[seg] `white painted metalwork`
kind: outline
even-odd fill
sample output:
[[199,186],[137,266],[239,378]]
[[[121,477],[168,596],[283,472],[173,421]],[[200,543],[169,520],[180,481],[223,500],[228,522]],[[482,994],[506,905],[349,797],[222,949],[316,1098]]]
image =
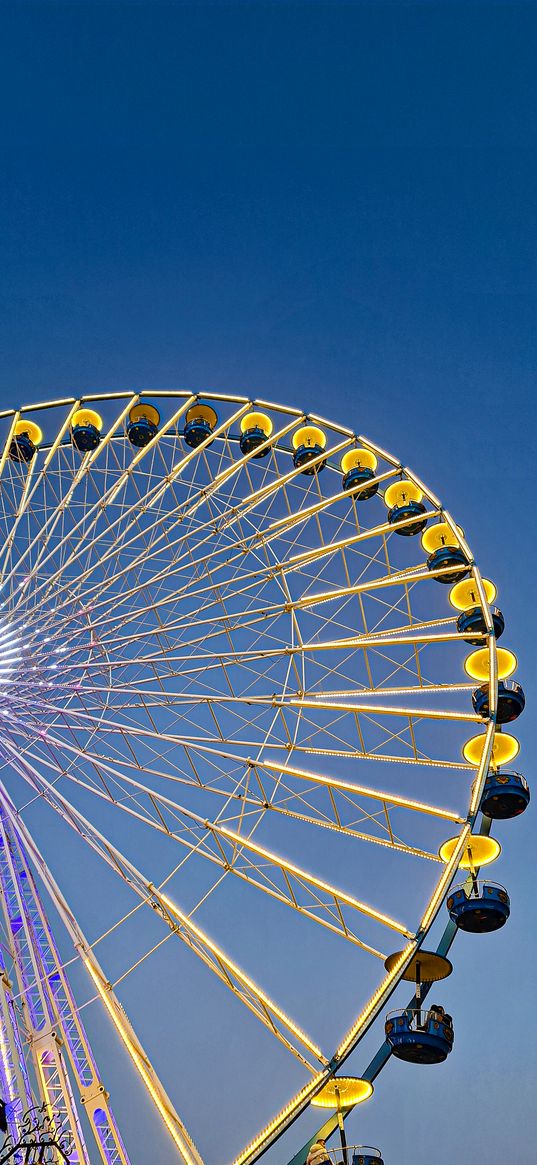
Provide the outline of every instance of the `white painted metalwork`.
[[[294,1119],[361,1038],[387,1001],[432,922],[465,848],[493,749],[496,677],[493,625],[483,585],[465,538],[437,498],[398,460],[351,429],[293,409],[231,395],[208,394],[218,420],[194,448],[184,441],[185,417],[198,398],[187,391],[151,393],[161,424],[142,449],[130,443],[127,418],[143,393],[96,394],[0,413],[0,753],[4,768],[0,802],[3,908],[18,996],[26,1000],[26,1027],[14,1019],[14,987],[5,968],[0,993],[0,1046],[3,1084],[16,1107],[32,1099],[20,1031],[34,1058],[36,1088],[51,1106],[60,1106],[74,1135],[79,1162],[92,1160],[77,1108],[81,1102],[102,1161],[123,1165],[128,1161],[33,875],[36,868],[100,999],[172,1138],[177,1154],[188,1165],[200,1165],[202,1159],[180,1115],[182,1095],[169,1098],[63,892],[61,863],[45,850],[35,810],[62,820],[130,892],[141,915],[148,911],[208,970],[225,1000],[231,995],[297,1065],[304,1083],[279,1112],[260,1114],[265,1123],[235,1157],[236,1165],[250,1165]],[[273,998],[245,951],[239,960],[203,917],[217,900],[225,920],[232,887],[256,897],[260,911],[291,910],[299,948],[303,934],[355,957],[357,986],[377,967],[374,991],[369,986],[328,1046],[293,1017],[286,1001]],[[444,584],[450,568],[429,569],[410,517],[391,525],[383,500],[385,488],[404,475],[422,491],[427,523],[445,522],[467,556],[486,626],[476,637],[488,648],[491,715],[478,768],[462,759],[463,736],[483,721],[473,713],[463,663],[465,649]],[[342,488],[341,457],[356,444],[375,453],[374,498]],[[174,863],[164,878],[129,851],[131,825],[164,847]],[[306,421],[322,427],[327,445],[303,468],[294,465],[292,435]],[[78,409],[96,404],[104,426],[92,448],[77,450],[70,433]],[[258,447],[242,455],[240,421],[249,410],[263,407],[273,430]],[[26,416],[39,424],[44,437],[28,461],[17,456],[12,442]],[[377,969],[389,943],[403,935],[407,945],[389,974]],[[460,839],[445,867],[437,856],[446,827]],[[114,814],[125,842],[120,846],[103,827],[103,812]],[[410,887],[402,918],[392,902],[403,877]],[[368,876],[368,854],[375,856],[375,877]],[[340,866],[337,852],[355,856]]]

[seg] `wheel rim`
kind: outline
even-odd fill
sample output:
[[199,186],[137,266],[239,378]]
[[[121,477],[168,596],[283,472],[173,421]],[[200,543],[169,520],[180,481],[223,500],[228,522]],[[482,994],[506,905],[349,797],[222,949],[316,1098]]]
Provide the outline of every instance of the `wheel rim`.
[[[162,416],[159,431],[144,449],[133,449],[126,432],[129,412],[140,398],[130,393],[97,400],[104,422],[99,446],[83,456],[69,441],[69,422],[83,401],[61,402],[29,409],[45,436],[30,464],[8,458],[17,413],[4,415],[5,441],[0,461],[3,603],[1,615],[7,665],[0,712],[8,791],[17,810],[25,803],[20,790],[30,785],[157,913],[231,990],[307,1071],[307,1081],[234,1159],[242,1165],[255,1159],[290,1123],[355,1047],[386,1003],[435,918],[476,814],[493,745],[492,723],[486,728],[479,766],[461,760],[460,742],[484,721],[473,714],[462,668],[465,647],[443,587],[435,587],[418,537],[395,538],[381,494],[404,470],[399,462],[360,436],[360,443],[378,456],[379,494],[364,503],[342,489],[341,457],[355,442],[349,429],[258,401],[275,425],[265,458],[240,454],[240,418],[257,403],[245,398],[203,396],[218,414],[217,424],[200,447],[190,449],[182,439],[185,414],[197,398],[187,393],[152,394]],[[194,857],[215,871],[214,889],[204,889],[203,907],[219,884],[236,880],[301,916],[371,960],[384,957],[371,936],[384,931],[388,944],[407,938],[401,962],[375,985],[338,1041],[324,1050],[223,949],[170,895],[158,888],[118,846],[108,846],[74,801],[80,793],[103,800],[112,781],[127,800],[116,810],[177,842],[188,871]],[[409,923],[347,884],[340,885],[270,846],[269,820],[298,831],[311,830],[428,870],[421,908]],[[292,433],[307,420],[321,427],[329,439],[317,460],[328,463],[322,475],[293,468]],[[432,771],[439,781],[458,774],[459,788],[451,810],[421,794]],[[435,865],[437,846],[424,844],[441,829],[460,838],[448,865]],[[439,520],[439,502],[420,482],[429,523]],[[179,780],[186,802],[162,790]],[[495,656],[490,650],[490,697],[496,689]],[[492,618],[483,592],[482,610],[486,628]],[[393,822],[404,819],[405,841]],[[379,773],[392,772],[385,788]],[[443,510],[442,521],[457,527]]]

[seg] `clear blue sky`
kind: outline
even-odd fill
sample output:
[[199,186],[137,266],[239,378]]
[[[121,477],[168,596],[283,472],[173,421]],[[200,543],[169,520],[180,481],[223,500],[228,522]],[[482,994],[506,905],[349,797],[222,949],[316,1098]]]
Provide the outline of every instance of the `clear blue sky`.
[[[340,418],[404,458],[462,521],[484,571],[498,582],[507,625],[505,642],[518,653],[529,709],[520,724],[521,770],[534,780],[535,622],[536,221],[537,11],[533,3],[204,3],[24,2],[3,3],[0,20],[0,407],[94,389],[185,387],[257,394]],[[499,936],[457,942],[449,1002],[456,1021],[457,1047],[446,1068],[423,1070],[392,1064],[380,1079],[375,1100],[349,1133],[383,1147],[386,1165],[449,1165],[453,1160],[528,1165],[535,1160],[536,990],[535,813],[497,828],[505,852],[497,874],[513,895],[513,919]],[[119,1082],[118,1110],[130,1112]]]

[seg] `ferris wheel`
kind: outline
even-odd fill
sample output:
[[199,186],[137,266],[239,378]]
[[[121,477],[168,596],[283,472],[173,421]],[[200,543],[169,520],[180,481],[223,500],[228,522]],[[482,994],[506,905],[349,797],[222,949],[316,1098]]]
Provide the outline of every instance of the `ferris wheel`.
[[[25,1110],[40,1103],[61,1116],[72,1138],[72,1162],[128,1163],[134,1147],[122,1139],[89,1037],[93,1012],[100,1007],[170,1137],[170,1158],[194,1165],[213,1158],[199,1093],[222,1097],[233,1133],[219,1151],[235,1165],[252,1165],[313,1102],[345,1111],[368,1096],[388,1055],[418,1063],[442,1062],[453,1049],[453,1024],[443,1009],[423,1007],[429,985],[450,973],[449,951],[456,931],[497,930],[510,915],[506,889],[477,874],[501,852],[490,823],[520,814],[530,801],[527,781],[510,767],[520,748],[509,728],[525,706],[513,652],[496,644],[505,628],[493,581],[481,577],[462,529],[428,488],[395,457],[345,426],[259,399],[178,392],[104,394],[26,406],[0,414],[0,874],[3,976],[0,991],[0,1073],[9,1133],[15,1146]],[[130,983],[147,972],[154,1007],[162,1007],[185,1041],[172,1075],[169,1049],[139,1036],[139,1018],[126,1003]],[[358,1079],[338,1071],[378,1019],[381,1026],[381,1050]],[[168,968],[180,966],[172,1008],[158,970],[164,941]],[[411,1003],[387,1015],[390,997],[406,979],[415,985]],[[448,924],[434,951],[424,942],[442,910]],[[329,974],[338,980],[337,1000],[317,989]],[[256,1093],[251,1056],[266,1084]],[[378,1150],[361,1157],[378,1165]]]

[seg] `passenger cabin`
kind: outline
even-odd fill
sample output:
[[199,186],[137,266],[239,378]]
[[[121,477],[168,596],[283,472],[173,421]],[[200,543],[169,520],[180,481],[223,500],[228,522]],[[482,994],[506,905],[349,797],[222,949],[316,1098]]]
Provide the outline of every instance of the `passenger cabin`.
[[192,448],[197,448],[212,435],[218,421],[218,415],[212,406],[200,402],[191,406],[186,413],[184,433],[184,441]]
[[[422,535],[422,546],[428,555],[427,562],[427,568],[431,571],[443,571],[436,577],[436,581],[446,584],[462,579],[469,570],[470,565],[458,542],[457,535],[447,523],[441,522],[428,528]],[[462,537],[464,531],[457,528]]]
[[396,533],[402,536],[413,536],[423,531],[427,524],[427,518],[423,516],[425,512],[425,507],[422,501],[423,493],[412,481],[402,480],[393,483],[385,490],[384,501],[388,509],[388,522],[393,525]]
[[145,448],[157,434],[161,416],[155,407],[144,403],[138,403],[130,410],[127,425],[127,436],[132,445],[138,448]]
[[99,446],[103,424],[102,418],[95,410],[88,408],[81,408],[75,412],[71,424],[71,433],[72,443],[79,452],[86,453],[93,451]]
[[30,463],[34,457],[38,447],[44,437],[41,429],[36,423],[23,419],[18,421],[15,425],[8,453],[10,460],[18,462]]
[[303,425],[293,434],[292,443],[294,451],[293,458],[294,467],[301,470],[305,475],[314,475],[324,468],[326,460],[315,460],[321,458],[327,442],[326,434],[317,426],[310,424]]
[[472,933],[488,933],[499,929],[504,926],[510,916],[510,898],[504,887],[492,882],[473,879],[467,884],[452,888],[447,899],[447,907],[451,919],[459,929]]
[[252,411],[244,416],[241,420],[240,425],[241,430],[240,445],[241,452],[246,456],[252,453],[254,458],[264,458],[268,453],[270,447],[268,443],[273,430],[273,424],[270,418],[262,412]]
[[354,493],[357,501],[364,501],[369,499],[377,493],[379,487],[378,482],[374,481],[377,464],[377,457],[372,451],[364,448],[353,448],[346,451],[341,459],[342,481],[343,490]]

